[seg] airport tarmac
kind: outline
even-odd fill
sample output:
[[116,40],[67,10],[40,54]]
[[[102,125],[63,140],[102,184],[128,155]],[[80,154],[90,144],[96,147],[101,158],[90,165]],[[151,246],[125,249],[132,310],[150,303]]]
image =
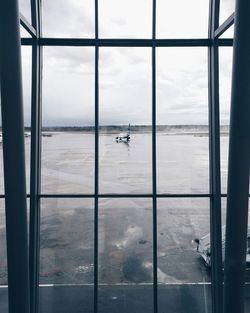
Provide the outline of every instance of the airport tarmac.
[[[120,307],[119,312],[152,312],[153,254],[153,211],[151,198],[107,198],[99,198],[98,243],[98,267],[100,290],[100,312],[116,312]],[[74,198],[70,199],[48,198],[41,200],[40,255],[41,307],[41,312],[59,312],[68,312],[69,300],[75,299],[75,310],[69,312],[92,312],[90,308],[93,295],[92,289],[94,278],[94,203],[92,198]],[[158,275],[160,312],[188,312],[188,306],[192,307],[192,312],[209,312],[211,303],[210,294],[211,276],[202,259],[196,252],[196,247],[192,240],[206,235],[209,231],[209,198],[159,198],[157,202],[157,235]],[[94,193],[94,135],[90,133],[53,133],[52,137],[43,137],[42,156],[42,194],[61,194]],[[209,182],[208,161],[208,136],[168,135],[163,133],[158,136],[157,147],[157,180],[158,193],[208,193]],[[129,144],[115,142],[113,134],[100,134],[99,175],[99,193],[124,193],[129,194],[152,193],[152,162],[151,134],[134,134]],[[3,200],[0,201],[0,285],[7,285],[7,274]],[[29,179],[29,137],[26,141],[27,167],[27,183]],[[65,302],[61,310],[57,311],[59,298]],[[225,165],[223,160],[222,173],[224,181],[226,176]],[[226,137],[222,148],[224,155],[226,150]],[[5,291],[3,287],[0,291],[0,300]],[[225,222],[225,209],[221,219]],[[247,270],[247,282],[250,277]]]

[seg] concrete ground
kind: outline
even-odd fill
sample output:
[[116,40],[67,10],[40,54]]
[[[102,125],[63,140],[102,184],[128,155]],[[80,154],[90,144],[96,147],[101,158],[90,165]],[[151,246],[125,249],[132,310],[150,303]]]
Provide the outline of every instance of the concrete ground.
[[[207,313],[211,312],[211,287],[209,284],[201,285],[194,285],[190,284],[182,285],[166,285],[158,287],[158,313],[185,313],[189,312],[196,313]],[[111,285],[109,286],[101,286],[99,289],[99,295],[98,308],[100,313],[138,313],[142,312],[149,313],[153,313],[153,293],[152,286],[147,285],[125,286],[117,286]],[[40,288],[40,313],[93,313],[93,287],[87,286],[44,286]],[[0,313],[7,313],[8,306],[7,303],[7,289],[0,288]],[[250,286],[246,285],[245,311],[249,313],[250,307]]]
[[[99,271],[99,313],[153,312],[153,291],[152,287],[153,277],[153,219],[151,199],[116,199],[106,198],[99,201],[98,243]],[[41,205],[40,246],[40,282],[43,286],[40,291],[40,313],[59,313],[93,312],[94,250],[94,206],[93,199],[56,199],[42,199]],[[157,206],[158,267],[157,271],[159,284],[158,296],[159,304],[159,313],[211,312],[210,273],[197,253],[192,240],[206,235],[209,231],[209,199],[173,199],[158,199]],[[93,136],[89,134],[84,136],[67,133],[62,135],[57,134],[43,140],[42,177],[42,191],[49,193],[79,193],[84,192],[93,193],[94,183],[94,146]],[[188,136],[162,136],[158,140],[159,149],[158,154],[158,192],[208,193],[208,138]],[[112,136],[103,136],[100,140],[100,192],[140,193],[152,191],[151,180],[151,137],[138,135],[133,140],[129,146],[115,143]],[[0,200],[0,285],[7,285],[7,280],[4,210],[3,200]],[[0,290],[0,312],[7,313],[7,289],[3,286]],[[250,311],[249,303],[250,291],[247,284],[246,304]],[[250,282],[250,271],[247,271],[247,281]],[[225,224],[225,209],[221,217]],[[0,190],[4,186],[0,180]]]

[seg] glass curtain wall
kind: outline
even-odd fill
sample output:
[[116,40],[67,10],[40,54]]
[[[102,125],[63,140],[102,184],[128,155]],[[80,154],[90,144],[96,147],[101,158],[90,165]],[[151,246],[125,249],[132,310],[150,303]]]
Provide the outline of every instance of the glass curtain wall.
[[[33,261],[37,270],[32,276],[33,288],[39,285],[39,293],[32,293],[32,300],[38,303],[39,312],[136,312],[212,312],[215,300],[211,297],[211,284],[216,284],[203,258],[197,253],[195,239],[209,234],[212,208],[211,169],[215,161],[212,157],[211,134],[215,130],[214,121],[210,118],[212,106],[210,98],[211,77],[207,69],[209,65],[218,70],[207,54],[211,43],[208,37],[209,9],[216,1],[190,1],[187,7],[185,1],[99,1],[63,1],[33,1],[33,9],[23,0],[20,9],[37,32],[29,35],[40,40],[34,41],[26,35],[22,40],[25,96],[27,129],[26,147],[30,150],[31,162],[27,153],[27,178],[38,183],[38,188],[30,191],[31,206],[30,222],[35,224],[30,236],[38,234],[37,241],[30,241],[36,257]],[[226,193],[226,145],[224,141],[226,129],[229,85],[226,81],[220,98],[221,112],[221,164],[222,192]],[[231,46],[232,42],[221,39],[218,44]],[[230,56],[225,52],[219,68]],[[5,239],[2,233],[0,245],[3,251]],[[230,67],[226,64],[225,76],[227,81]],[[2,284],[6,284],[6,274],[3,270]],[[31,62],[33,71],[31,81],[29,72]],[[227,11],[231,14],[231,6],[225,5]],[[32,98],[31,113],[28,100]],[[220,18],[224,20],[225,8]],[[31,91],[37,95],[31,98]],[[38,76],[38,86],[34,83]],[[37,213],[39,222],[34,218]]]

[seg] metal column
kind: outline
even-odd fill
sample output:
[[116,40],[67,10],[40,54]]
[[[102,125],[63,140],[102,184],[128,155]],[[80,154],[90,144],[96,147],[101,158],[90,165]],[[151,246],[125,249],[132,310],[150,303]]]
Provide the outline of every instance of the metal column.
[[0,1],[0,70],[1,92],[2,122],[5,189],[6,223],[7,239],[8,277],[9,313],[29,312],[29,286],[28,253],[27,218],[26,195],[25,166],[24,134],[22,92],[21,63],[21,53],[19,25],[19,9],[17,0],[11,0],[7,1]]
[[211,266],[212,282],[212,303],[213,313],[221,313],[223,304],[222,298],[223,292],[222,265],[222,255],[221,232],[221,193],[220,170],[220,132],[219,109],[219,73],[218,50],[218,39],[215,38],[215,31],[218,27],[219,23],[219,12],[220,0],[210,0],[209,37],[211,41],[211,45],[208,49],[208,65],[209,97],[209,136],[210,176],[210,190],[211,194],[210,201],[210,222],[211,244],[211,258],[212,262]]
[[230,129],[229,152],[228,179],[227,221],[226,228],[225,274],[224,297],[224,313],[240,313],[244,312],[244,293],[245,277],[246,255],[246,248],[248,213],[249,172],[250,144],[250,44],[249,36],[250,32],[250,23],[249,19],[250,13],[250,2],[245,0],[236,0],[233,63],[231,106]]

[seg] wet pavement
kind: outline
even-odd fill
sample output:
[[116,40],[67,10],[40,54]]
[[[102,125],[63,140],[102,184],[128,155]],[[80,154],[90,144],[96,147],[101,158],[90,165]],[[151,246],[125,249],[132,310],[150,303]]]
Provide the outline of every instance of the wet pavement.
[[[99,304],[100,312],[153,312],[153,221],[152,200],[148,198],[104,198],[99,200],[98,242]],[[52,198],[41,200],[40,255],[40,284],[45,285],[41,290],[41,312],[92,312],[94,271],[94,199],[66,199]],[[157,200],[157,239],[159,298],[159,312],[186,312],[190,311],[207,313],[211,311],[210,286],[211,276],[202,259],[196,252],[192,239],[206,235],[209,231],[209,199],[188,198],[162,199]],[[42,179],[42,193],[94,193],[94,134],[56,133],[51,137],[43,138]],[[158,192],[193,193],[208,193],[208,138],[204,136],[182,135],[170,136],[162,133],[158,138]],[[122,143],[117,144],[112,135],[101,134],[100,139],[100,193],[152,193],[151,138],[150,134],[135,135],[129,145]],[[7,274],[3,201],[0,199],[0,285],[7,285]],[[5,312],[6,289],[2,288],[0,294],[1,312]],[[247,270],[247,281],[250,281],[250,272]],[[45,286],[56,283],[61,286]],[[226,220],[223,209],[222,221]],[[30,143],[26,140],[27,152]]]
[[[211,285],[207,284],[203,285],[171,285],[158,286],[158,313],[185,313],[189,312],[200,313],[206,313],[211,312]],[[152,286],[147,285],[125,286],[101,286],[99,289],[98,312],[103,313],[111,312],[114,313],[138,313],[142,312],[149,313],[153,313],[153,291]],[[40,313],[93,313],[93,287],[89,286],[44,286],[40,288],[40,303],[39,307]],[[0,289],[0,312],[7,313],[7,289]],[[250,285],[246,285],[245,309],[247,313],[250,309],[250,296]]]

